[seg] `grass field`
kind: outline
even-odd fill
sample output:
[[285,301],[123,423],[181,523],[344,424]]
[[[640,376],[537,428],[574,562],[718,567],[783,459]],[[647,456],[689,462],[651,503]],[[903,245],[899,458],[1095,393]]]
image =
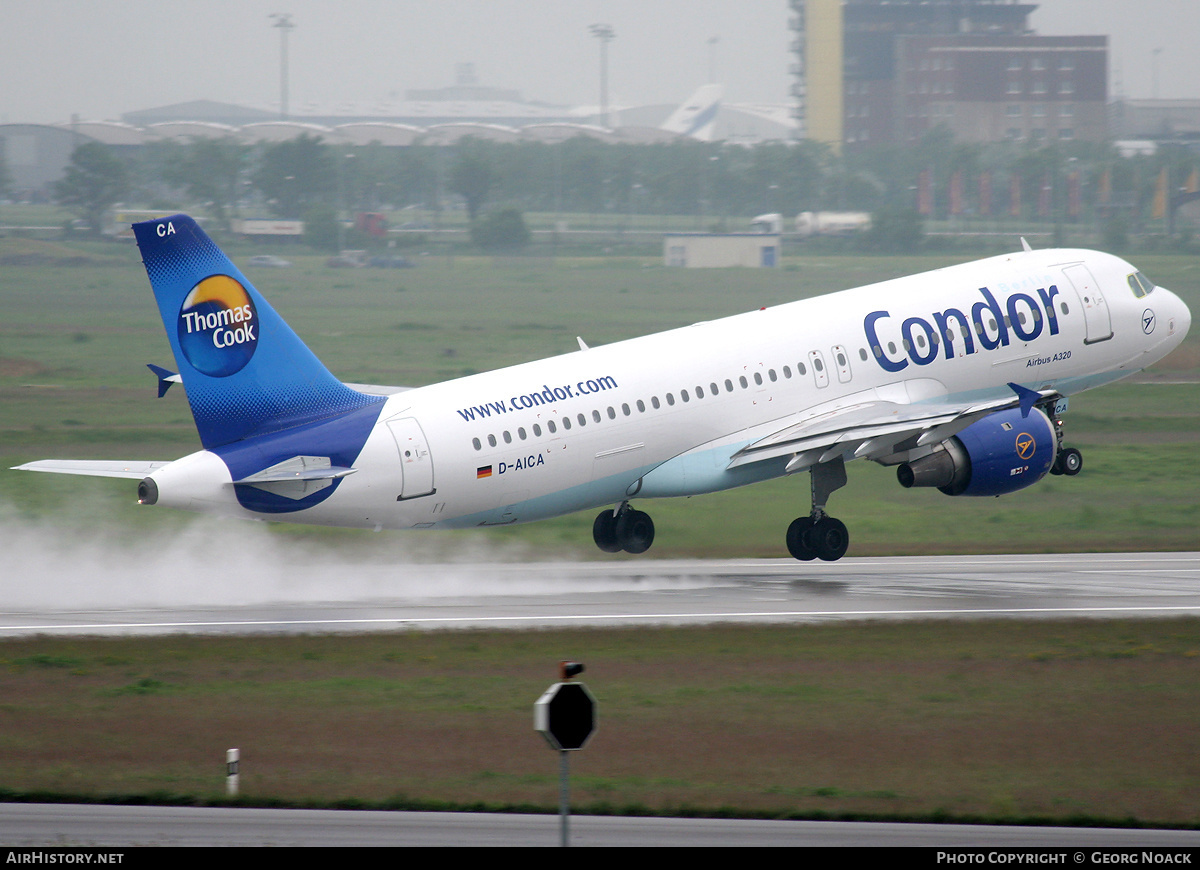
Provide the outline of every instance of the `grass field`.
[[203,638],[9,641],[0,644],[0,781],[7,797],[221,802],[226,748],[241,749],[241,794],[246,803],[552,810],[557,801],[558,759],[532,727],[532,704],[554,679],[554,662],[567,656],[588,662],[586,681],[598,700],[598,728],[589,746],[572,757],[572,796],[576,811],[966,820],[1189,826],[1200,824],[1200,680],[1200,620],[982,622],[439,633],[236,639]]
[[[600,706],[600,732],[573,764],[575,804],[591,811],[736,812],[781,815],[1200,824],[1197,784],[1200,620],[1059,623],[1019,622],[413,634],[258,639],[28,640],[0,642],[0,795],[220,800],[225,748],[242,749],[243,792],[251,802],[553,808],[556,799],[557,761],[531,728],[531,707],[563,657],[583,659]],[[502,259],[431,255],[410,271],[327,270],[318,257],[288,254],[295,268],[250,272],[252,280],[335,373],[347,381],[417,385],[574,349],[577,334],[593,345],[944,265],[950,257],[795,257],[779,270],[668,270],[640,257]],[[832,507],[851,529],[851,555],[1197,549],[1200,541],[1200,329],[1177,353],[1137,379],[1072,398],[1067,440],[1084,449],[1084,474],[1052,479],[1002,499],[967,500],[900,488],[890,470],[855,462]],[[158,402],[146,361],[170,365],[170,352],[134,247],[115,244],[60,244],[0,239],[0,462],[5,467],[36,458],[175,458],[198,447],[185,399],[177,389]],[[0,529],[7,555],[54,540],[105,539],[110,550],[187,531],[189,515],[136,507],[130,482],[0,472]],[[786,523],[808,508],[808,476],[650,506],[659,532],[651,556],[782,556]],[[590,539],[591,514],[487,532],[403,535],[271,525],[269,535],[347,554],[403,548],[408,560],[450,558],[472,540],[500,559],[535,551],[559,558],[601,558]],[[1200,311],[1200,264],[1185,256],[1138,257],[1137,266]]]

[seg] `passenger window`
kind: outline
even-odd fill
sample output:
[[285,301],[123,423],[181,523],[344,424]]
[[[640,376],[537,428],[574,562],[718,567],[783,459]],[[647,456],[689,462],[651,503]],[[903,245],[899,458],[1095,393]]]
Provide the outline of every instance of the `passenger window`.
[[527,431],[522,427],[518,427],[518,437],[522,440],[527,440]]
[[[572,425],[569,417],[563,417],[561,421],[564,430],[570,430]],[[550,424],[551,426],[554,424]]]
[[645,412],[646,408],[643,400],[638,399],[636,403],[639,412]]
[[488,434],[487,438],[489,446],[493,447],[497,446],[497,442],[495,436],[492,434]]
[[502,434],[503,439],[506,444],[512,444],[512,439],[511,435],[509,431],[505,430]]
[[660,402],[657,396],[653,396],[651,400],[652,407],[656,410],[660,408]]
[[600,412],[597,410],[593,410],[592,414],[594,422],[600,423],[602,419]]
[[586,418],[584,414],[580,413],[577,415],[577,419],[578,425],[582,427],[586,425]]
[[608,418],[615,419],[616,415],[615,409],[611,405],[607,409]]
[[473,446],[476,451],[480,451],[482,449],[482,445],[479,438],[476,437],[472,439]]
[[547,426],[548,432],[552,434],[556,433],[556,426],[553,420],[547,421]]

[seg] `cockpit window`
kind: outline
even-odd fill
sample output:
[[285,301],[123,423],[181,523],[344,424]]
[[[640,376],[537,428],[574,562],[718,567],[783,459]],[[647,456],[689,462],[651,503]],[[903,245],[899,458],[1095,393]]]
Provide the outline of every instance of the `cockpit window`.
[[1143,297],[1153,291],[1155,286],[1144,274],[1139,271],[1128,276],[1128,283],[1135,296],[1139,298]]

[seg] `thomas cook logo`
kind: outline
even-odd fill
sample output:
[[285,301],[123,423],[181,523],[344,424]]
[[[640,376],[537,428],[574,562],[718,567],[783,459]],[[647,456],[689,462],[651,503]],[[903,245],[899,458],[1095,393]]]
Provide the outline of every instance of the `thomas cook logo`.
[[258,321],[256,309],[245,288],[237,281],[227,275],[213,275],[196,284],[181,305],[178,322],[178,338],[183,354],[196,370],[213,377],[225,377],[240,371],[254,355],[258,341]]
[[1017,436],[1015,443],[1016,451],[1019,457],[1024,460],[1028,460],[1034,455],[1036,448],[1036,442],[1033,436],[1026,433],[1022,433]]

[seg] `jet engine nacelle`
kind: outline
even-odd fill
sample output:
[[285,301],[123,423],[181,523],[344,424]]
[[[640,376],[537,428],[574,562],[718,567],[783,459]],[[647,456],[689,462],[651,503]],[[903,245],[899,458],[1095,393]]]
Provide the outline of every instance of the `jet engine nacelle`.
[[1015,408],[992,414],[976,422],[942,443],[929,455],[899,466],[896,476],[903,487],[934,486],[947,495],[996,496],[1019,490],[1034,484],[1044,476],[1053,464],[1057,451],[1057,435],[1053,423],[1043,411],[1033,407],[1025,417]]

